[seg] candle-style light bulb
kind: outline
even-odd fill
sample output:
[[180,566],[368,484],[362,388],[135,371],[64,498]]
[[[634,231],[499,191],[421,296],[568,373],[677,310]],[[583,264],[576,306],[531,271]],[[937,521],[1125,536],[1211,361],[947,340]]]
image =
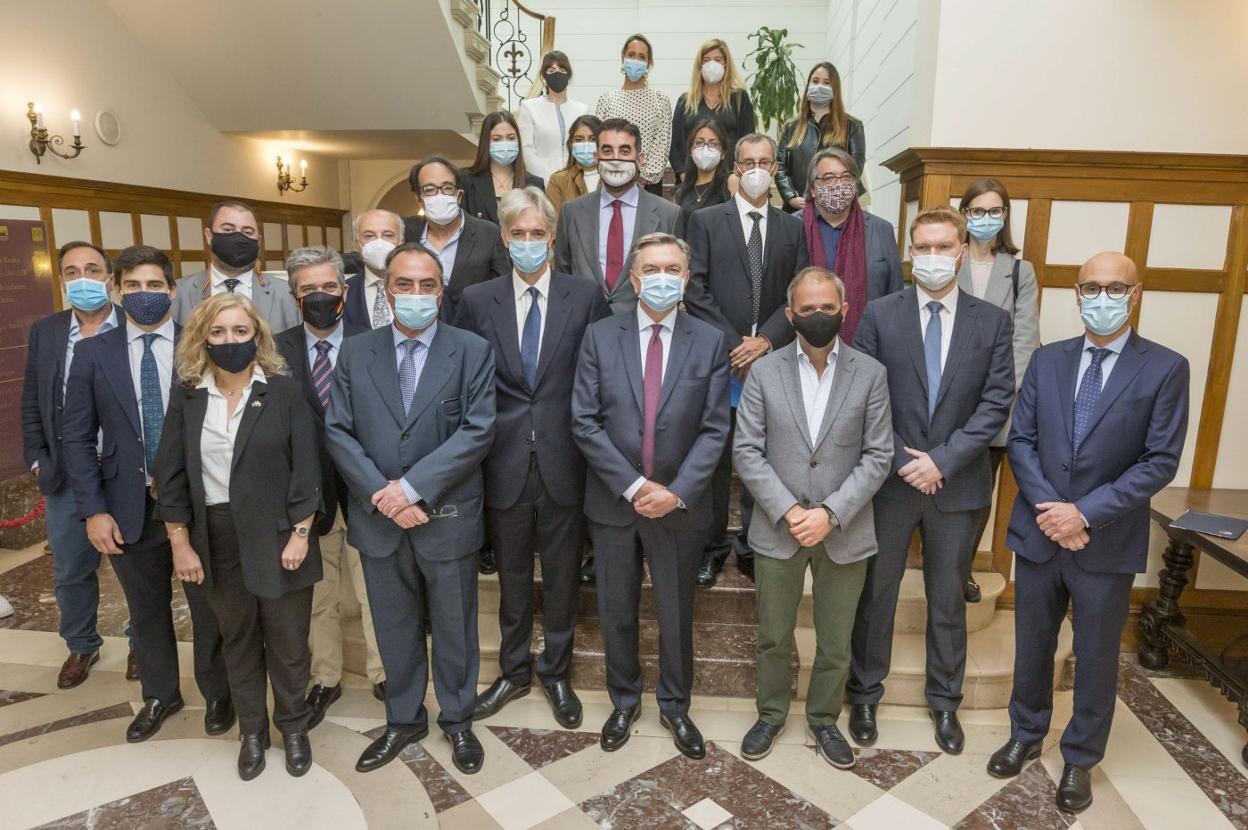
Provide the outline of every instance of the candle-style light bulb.
[[34,110],[36,117],[36,127],[39,129],[44,129],[43,111],[41,105],[35,101]]
[[80,114],[78,110],[75,109],[71,111],[71,119],[73,126],[73,132],[75,137],[81,137]]
[[300,160],[301,173],[306,173],[307,164],[306,160]]

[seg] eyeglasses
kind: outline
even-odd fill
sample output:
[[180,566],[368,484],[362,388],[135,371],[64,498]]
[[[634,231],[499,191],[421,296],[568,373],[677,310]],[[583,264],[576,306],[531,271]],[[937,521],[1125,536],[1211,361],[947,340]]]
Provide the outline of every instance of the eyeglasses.
[[1080,296],[1085,299],[1094,299],[1104,292],[1110,299],[1120,300],[1128,296],[1134,286],[1127,285],[1120,283],[1115,283],[1105,286],[1091,282],[1078,284],[1076,288]]
[[721,150],[722,146],[719,141],[714,139],[708,140],[699,139],[694,142],[693,146],[694,150],[703,147],[709,147],[717,150]]
[[827,186],[835,184],[851,184],[856,181],[856,177],[852,174],[847,172],[839,175],[830,173],[815,177],[815,183],[820,186]]
[[425,185],[420,188],[420,192],[422,196],[433,196],[439,194],[449,196],[453,196],[457,194],[458,190],[458,186],[452,183],[448,183],[439,186],[431,184]]
[[963,214],[968,217],[974,219],[981,219],[987,216],[996,219],[1003,219],[1007,211],[1005,207],[982,208],[976,207],[974,208],[968,208],[963,210]]
[[769,168],[774,164],[774,160],[764,159],[757,162],[753,160],[739,161],[737,163],[743,171],[749,172],[748,171],[758,168]]

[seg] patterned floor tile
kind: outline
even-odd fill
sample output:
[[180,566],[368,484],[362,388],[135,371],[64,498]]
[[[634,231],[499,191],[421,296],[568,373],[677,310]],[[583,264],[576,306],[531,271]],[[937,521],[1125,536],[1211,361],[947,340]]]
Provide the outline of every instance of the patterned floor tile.
[[488,730],[536,770],[561,759],[599,743],[599,733],[588,732],[488,726]]
[[120,703],[112,706],[86,712],[70,717],[43,724],[38,724],[0,737],[0,747],[33,737],[85,724],[120,718],[131,719],[134,715],[134,711],[129,703]]
[[[424,787],[436,811],[441,813],[471,799],[471,795],[455,780],[453,776],[418,743],[411,743],[400,753],[399,758],[415,775]],[[375,739],[385,731],[385,726],[380,726],[365,733],[367,737]]]
[[155,788],[41,825],[34,830],[68,830],[75,828],[94,830],[165,830],[172,827],[181,830],[213,830],[215,825],[193,779],[183,778]]
[[855,749],[858,759],[852,771],[865,780],[886,791],[891,789],[909,776],[939,756],[940,753],[916,751],[877,749]]
[[0,689],[0,707],[33,699],[44,696],[39,693]]
[[1075,817],[1059,810],[1055,802],[1056,786],[1041,763],[1031,763],[1018,776],[958,823],[954,830],[1012,830],[1025,827],[1029,830],[1067,830],[1075,821]]

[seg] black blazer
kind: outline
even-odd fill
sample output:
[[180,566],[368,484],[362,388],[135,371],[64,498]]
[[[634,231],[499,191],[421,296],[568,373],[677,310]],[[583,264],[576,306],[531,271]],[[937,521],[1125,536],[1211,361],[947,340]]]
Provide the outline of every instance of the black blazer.
[[[725,333],[728,350],[735,349],[750,332],[752,301],[746,238],[735,198],[723,204],[692,212],[685,236],[691,250],[689,279],[684,300],[689,313],[715,326]],[[764,265],[757,334],[767,337],[775,350],[794,340],[793,330],[784,313],[787,303],[787,288],[794,275],[809,263],[801,220],[768,204],[763,260]]]
[[[488,281],[497,276],[511,273],[512,267],[509,254],[503,243],[499,227],[485,220],[475,218],[465,213],[462,218],[464,224],[456,253],[455,261],[444,293],[439,319],[450,324],[455,324],[456,307],[463,291],[467,286]],[[404,217],[405,240],[418,243],[424,230],[425,221],[421,216]],[[361,289],[360,294],[363,299],[363,275],[358,279]]]
[[365,286],[366,269],[361,255],[357,252],[343,252],[342,256],[344,264],[344,272],[346,276],[347,296],[343,317],[344,322],[350,325],[367,329],[371,328],[372,310],[368,307]]
[[578,354],[585,329],[590,323],[609,316],[609,308],[594,279],[552,272],[538,363],[536,389],[530,389],[523,373],[512,275],[508,275],[466,288],[459,306],[457,325],[484,338],[492,346],[495,356],[496,405],[495,440],[484,462],[486,507],[497,509],[513,507],[522,494],[530,452],[536,452],[541,475],[552,498],[563,507],[579,506],[584,499],[585,461],[570,437],[571,431],[571,396]]
[[[461,186],[465,194],[465,211],[474,218],[489,221],[499,226],[498,208],[492,175],[488,167],[477,174],[471,173],[466,170],[461,172]],[[534,186],[544,191],[544,183],[542,179],[526,172],[524,186]],[[411,235],[404,237],[410,241]]]
[[[316,417],[316,430],[321,472],[322,514],[316,523],[315,530],[318,535],[325,535],[332,531],[337,513],[341,509],[345,519],[348,491],[346,483],[338,473],[329,455],[325,437],[324,419],[325,415],[313,384],[305,335],[305,328],[302,324],[290,328],[276,335],[275,340],[279,352],[285,360],[290,371],[290,377],[303,382],[304,396]],[[348,322],[344,318],[342,322],[344,339],[371,330],[370,326],[360,327]]]
[[[320,469],[315,418],[305,399],[302,384],[289,376],[275,375],[253,385],[236,435],[230,478],[230,507],[239,543],[244,584],[252,594],[272,599],[315,584],[323,575],[317,535],[310,534],[308,556],[299,568],[291,572],[281,566],[281,554],[291,534],[293,524],[321,510]],[[174,384],[157,455],[155,486],[159,498],[154,516],[162,521],[187,523],[193,548],[201,555],[206,587],[211,585],[211,559],[200,447],[208,396],[206,389]]]

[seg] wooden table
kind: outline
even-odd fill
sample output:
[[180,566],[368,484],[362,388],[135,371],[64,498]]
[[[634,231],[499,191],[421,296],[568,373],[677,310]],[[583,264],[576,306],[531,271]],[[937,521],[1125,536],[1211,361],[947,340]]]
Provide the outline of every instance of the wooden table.
[[[1226,645],[1245,632],[1200,631],[1189,628],[1179,608],[1179,599],[1188,581],[1187,573],[1194,563],[1194,551],[1198,550],[1239,574],[1248,577],[1248,532],[1234,541],[1170,527],[1170,523],[1188,509],[1248,519],[1248,490],[1216,489],[1196,489],[1171,487],[1160,492],[1151,502],[1151,513],[1169,538],[1160,573],[1158,596],[1144,607],[1140,620],[1141,642],[1137,650],[1140,663],[1151,670],[1167,666],[1171,647],[1198,668],[1225,697],[1239,706],[1239,724],[1248,730],[1248,664],[1228,665],[1223,656]],[[1242,752],[1244,763],[1248,765],[1248,744]]]

